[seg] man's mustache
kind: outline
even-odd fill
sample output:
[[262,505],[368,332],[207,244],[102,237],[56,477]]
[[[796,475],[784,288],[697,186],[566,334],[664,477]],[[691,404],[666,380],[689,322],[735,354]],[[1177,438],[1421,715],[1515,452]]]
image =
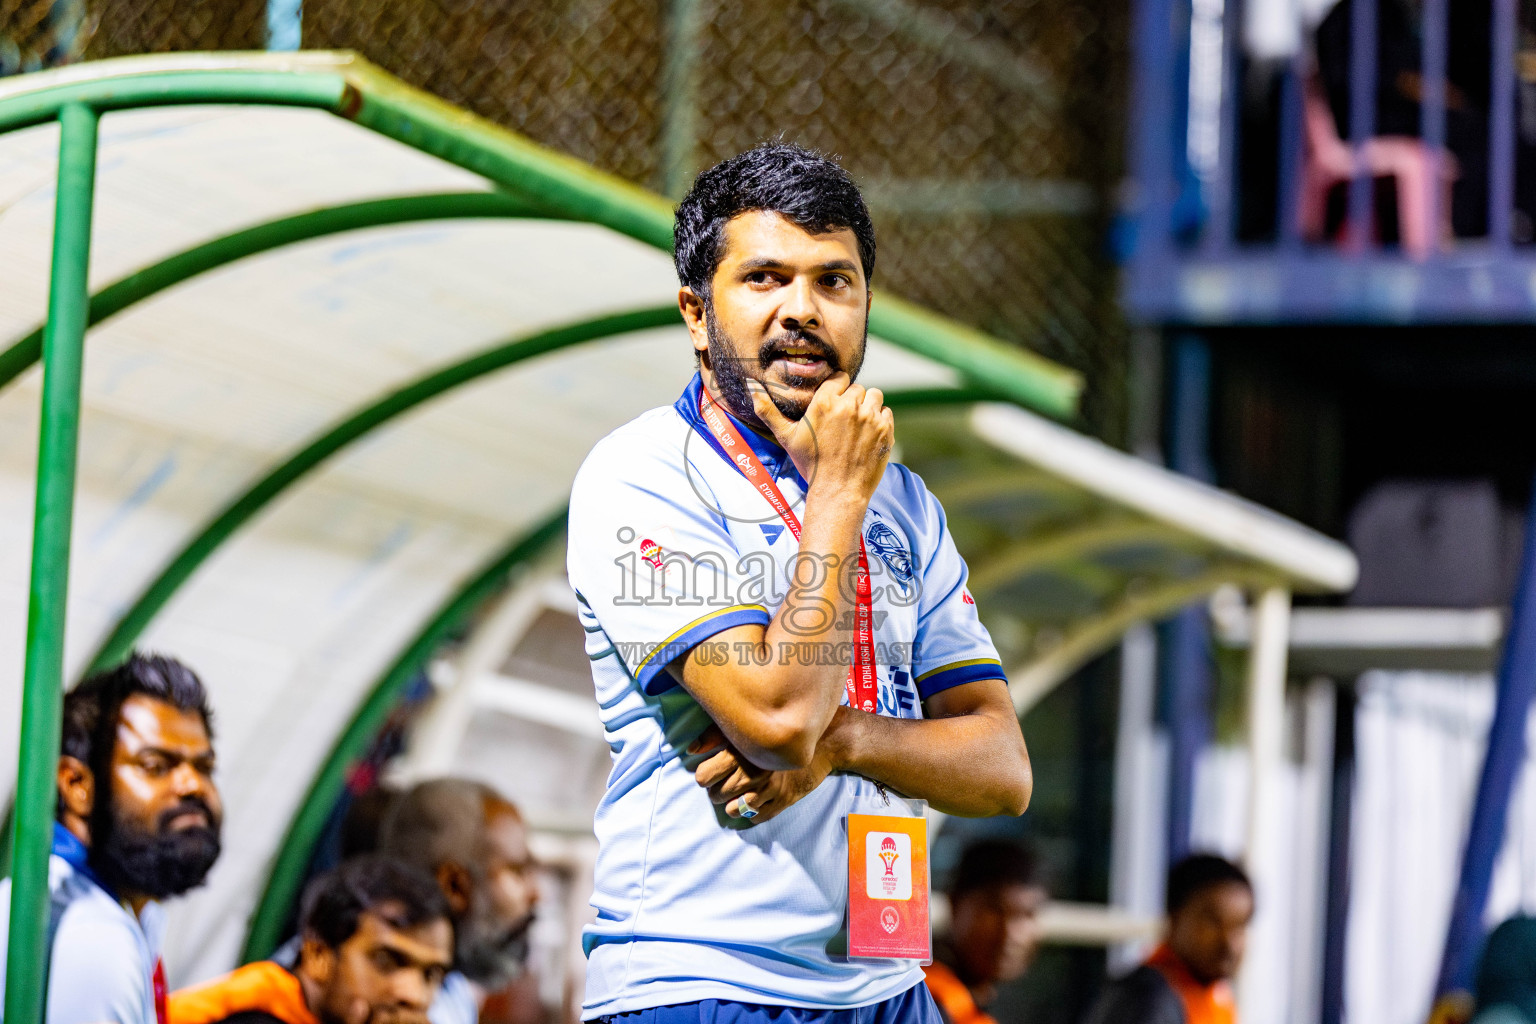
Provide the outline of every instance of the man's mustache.
[[758,356],[761,368],[766,370],[776,359],[786,357],[788,349],[793,348],[809,349],[811,353],[824,361],[832,372],[839,372],[842,368],[836,352],[828,344],[804,330],[792,330],[768,339],[761,347]]
[[171,822],[181,815],[200,813],[204,819],[204,827],[210,830],[217,830],[220,823],[209,805],[198,797],[189,797],[184,799],[174,807],[162,813],[157,820],[157,832],[164,833],[169,830]]
[[518,922],[507,929],[500,939],[499,946],[504,949],[513,946],[526,938],[536,918],[536,912],[530,911]]

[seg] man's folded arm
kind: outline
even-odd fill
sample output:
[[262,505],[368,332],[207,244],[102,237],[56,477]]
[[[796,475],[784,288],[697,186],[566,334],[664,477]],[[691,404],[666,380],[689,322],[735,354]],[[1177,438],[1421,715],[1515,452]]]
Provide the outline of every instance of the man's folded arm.
[[745,624],[725,629],[711,638],[710,653],[723,650],[725,657],[700,656],[700,647],[675,660],[668,669],[707,712],[737,749],[760,767],[775,770],[804,768],[810,763],[844,692],[848,664],[835,658],[790,659],[778,657],[782,644],[826,644],[848,639],[848,630],[838,626],[854,609],[852,589],[844,575],[857,564],[862,521],[867,502],[846,501],[838,494],[825,498],[813,487],[807,496],[798,557],[789,570],[794,583],[768,626]]
[[781,634],[783,640],[790,640],[776,621],[767,626],[748,624],[725,629],[707,641],[709,650],[727,652],[726,664],[718,664],[721,658],[702,656],[698,647],[674,662],[668,669],[717,724],[731,744],[755,765],[772,770],[792,770],[808,766],[841,698],[847,671],[845,666],[782,664],[774,654]]
[[926,719],[902,719],[868,714],[846,707],[839,708],[822,740],[831,767],[873,779],[906,796],[923,799],[943,813],[969,817],[1023,814],[1032,795],[1032,770],[1017,716],[1003,679],[984,679],[945,689],[926,700]]

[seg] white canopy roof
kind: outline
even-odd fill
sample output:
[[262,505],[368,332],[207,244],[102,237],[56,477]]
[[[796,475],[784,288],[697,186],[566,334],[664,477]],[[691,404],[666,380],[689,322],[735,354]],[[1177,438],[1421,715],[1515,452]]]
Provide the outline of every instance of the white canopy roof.
[[[226,816],[226,850],[181,949],[207,963],[233,960],[285,829],[349,723],[426,625],[512,542],[559,515],[578,464],[595,440],[646,409],[672,402],[692,372],[691,352],[673,312],[669,206],[663,201],[409,89],[351,55],[189,55],[99,62],[0,82],[0,674],[0,735],[14,751],[25,626],[39,399],[35,335],[45,318],[59,130],[49,119],[62,98],[89,96],[102,117],[90,282],[95,301],[87,346],[66,654],[69,679],[133,641],[194,665],[213,691]],[[1070,372],[878,293],[864,380],[892,393],[903,451],[946,504],[986,618],[1012,665],[1020,707],[1115,640],[1133,620],[1164,614],[1229,582],[1336,591],[1353,585],[1355,561],[1343,547],[1250,505],[1109,449],[1038,415],[1071,416],[1079,384]],[[12,758],[1,758],[0,787],[14,779]],[[989,397],[971,413],[942,406]],[[149,625],[118,629],[130,612]]]

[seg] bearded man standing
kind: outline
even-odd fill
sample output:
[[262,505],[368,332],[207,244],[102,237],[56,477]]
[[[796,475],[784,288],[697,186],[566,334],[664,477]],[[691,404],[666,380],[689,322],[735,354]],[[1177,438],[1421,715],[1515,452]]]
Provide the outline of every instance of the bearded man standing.
[[[916,956],[862,959],[847,927],[856,835],[849,815],[879,816],[883,838],[875,845],[887,872],[921,850],[920,799],[951,815],[1022,814],[1032,790],[1028,757],[996,651],[980,623],[942,509],[915,474],[888,461],[895,428],[880,391],[855,384],[864,355],[876,241],[866,205],[848,174],[834,162],[796,146],[760,145],[701,174],[676,212],[675,249],[680,305],[700,368],[675,405],[647,413],[599,441],[575,479],[570,506],[568,569],[587,634],[597,699],[615,763],[597,814],[596,922],[588,928],[585,1018],[651,1024],[766,1021],[938,1022]],[[921,922],[888,905],[881,920]]]
[[[57,767],[58,809],[50,868],[50,946],[46,1019],[49,1024],[154,1024],[165,1021],[165,979],[159,957],[165,921],[158,902],[200,885],[219,855],[222,806],[213,778],[212,716],[203,684],[189,668],[168,657],[135,654],[117,668],[89,678],[64,697],[62,751]],[[10,881],[6,879],[0,901],[9,905]],[[0,934],[9,919],[0,915]]]

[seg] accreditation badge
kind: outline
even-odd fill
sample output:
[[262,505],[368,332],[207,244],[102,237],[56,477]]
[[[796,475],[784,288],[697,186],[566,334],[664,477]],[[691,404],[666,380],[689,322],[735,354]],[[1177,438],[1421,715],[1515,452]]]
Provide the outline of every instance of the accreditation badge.
[[849,860],[848,956],[859,958],[899,958],[931,963],[930,896],[926,818],[852,814],[847,817]]

